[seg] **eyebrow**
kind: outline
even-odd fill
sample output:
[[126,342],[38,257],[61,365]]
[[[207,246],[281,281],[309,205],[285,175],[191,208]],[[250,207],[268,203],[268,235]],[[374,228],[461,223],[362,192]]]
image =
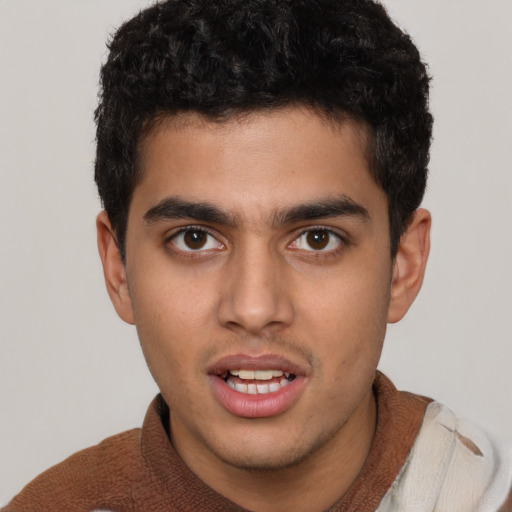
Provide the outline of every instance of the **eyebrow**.
[[[358,217],[362,220],[368,220],[370,216],[367,209],[350,198],[344,195],[340,197],[324,199],[277,210],[272,214],[271,223],[275,228],[289,223],[336,217]],[[176,219],[193,219],[201,222],[214,223],[231,227],[236,227],[237,223],[235,216],[222,210],[217,206],[207,202],[188,201],[175,196],[171,196],[163,199],[144,214],[144,223],[150,224],[162,221]]]
[[362,220],[369,220],[370,216],[367,209],[350,198],[344,195],[339,197],[321,200],[296,206],[278,211],[274,215],[273,224],[276,226],[294,222],[336,217],[358,217]]
[[233,226],[236,224],[233,216],[223,211],[216,206],[206,202],[196,202],[184,200],[178,197],[167,197],[151,208],[145,213],[144,218],[145,223],[150,224],[160,221],[176,219],[192,219],[203,222],[210,222],[224,225]]

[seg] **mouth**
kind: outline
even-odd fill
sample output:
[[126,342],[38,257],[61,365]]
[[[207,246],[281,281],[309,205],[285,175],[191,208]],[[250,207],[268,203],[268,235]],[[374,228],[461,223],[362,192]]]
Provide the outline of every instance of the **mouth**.
[[253,395],[257,394],[262,395],[270,393],[274,393],[284,388],[297,377],[292,372],[285,372],[275,369],[257,370],[243,369],[237,370],[229,369],[222,377],[225,383],[232,389],[241,393]]
[[222,406],[233,415],[246,418],[257,418],[274,416],[282,413],[291,408],[301,395],[307,379],[305,369],[279,356],[270,354],[256,357],[241,354],[225,357],[208,369],[208,373],[213,386],[214,394]]

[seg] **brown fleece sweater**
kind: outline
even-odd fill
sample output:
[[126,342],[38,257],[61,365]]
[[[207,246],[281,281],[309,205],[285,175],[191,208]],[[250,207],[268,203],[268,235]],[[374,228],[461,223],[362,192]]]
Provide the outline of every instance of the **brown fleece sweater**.
[[[34,480],[2,510],[6,512],[91,512],[95,510],[106,510],[116,512],[165,511],[216,512],[242,512],[246,510],[224,498],[197,478],[180,459],[169,440],[167,429],[169,424],[169,409],[160,395],[150,405],[141,429],[134,429],[106,439],[98,445],[79,452],[45,472]],[[430,403],[429,399],[404,392],[399,392],[385,376],[377,372],[374,388],[378,407],[377,428],[369,456],[359,476],[344,496],[331,508],[331,512],[373,512],[397,476],[413,444],[421,425],[426,406]]]

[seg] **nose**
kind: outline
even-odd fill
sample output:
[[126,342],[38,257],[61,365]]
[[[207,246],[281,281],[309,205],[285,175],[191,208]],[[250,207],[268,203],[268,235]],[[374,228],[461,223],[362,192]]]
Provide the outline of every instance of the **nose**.
[[278,254],[272,255],[267,246],[247,248],[234,254],[226,267],[222,285],[220,302],[218,310],[218,320],[222,326],[242,334],[250,334],[254,336],[260,336],[287,326],[292,322],[294,311],[291,296],[291,290],[286,285],[286,270]]

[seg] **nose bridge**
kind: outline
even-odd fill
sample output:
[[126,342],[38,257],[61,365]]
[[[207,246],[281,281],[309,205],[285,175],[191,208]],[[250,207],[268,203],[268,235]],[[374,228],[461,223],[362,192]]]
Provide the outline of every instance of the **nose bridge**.
[[232,329],[242,329],[252,334],[260,334],[268,328],[287,325],[291,320],[293,313],[293,307],[290,300],[287,296],[284,284],[285,276],[282,259],[277,251],[272,251],[267,242],[263,240],[252,240],[235,249],[229,263],[226,267],[226,271],[219,309],[219,320],[221,324]]

